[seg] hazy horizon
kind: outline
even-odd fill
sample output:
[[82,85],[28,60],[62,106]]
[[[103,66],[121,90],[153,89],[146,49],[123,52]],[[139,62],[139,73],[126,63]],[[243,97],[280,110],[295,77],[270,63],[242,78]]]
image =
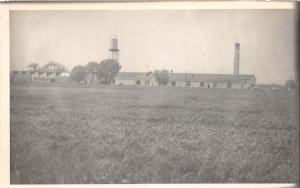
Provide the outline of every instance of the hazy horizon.
[[296,18],[294,10],[130,10],[103,10],[99,11],[12,11],[10,15],[11,20],[10,24],[11,54],[11,70],[25,70],[27,65],[34,62],[43,65],[50,61],[54,61],[66,66],[70,72],[75,65],[83,65],[91,61],[100,61],[109,57],[110,39],[112,35],[117,35],[119,40],[121,72],[144,72],[156,69],[167,69],[176,72],[182,72],[216,74],[232,74],[233,70],[234,48],[234,43],[239,42],[241,46],[240,55],[240,74],[254,74],[259,84],[266,84],[270,83],[283,84],[286,80],[291,78],[295,79],[295,56],[296,52],[295,45],[295,22]]

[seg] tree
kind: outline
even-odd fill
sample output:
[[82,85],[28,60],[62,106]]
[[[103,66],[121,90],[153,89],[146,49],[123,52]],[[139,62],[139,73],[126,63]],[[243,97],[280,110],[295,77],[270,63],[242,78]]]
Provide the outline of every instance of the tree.
[[52,61],[49,62],[43,66],[43,71],[48,72],[58,72],[60,73],[66,71],[65,67],[62,65],[56,62]]
[[70,76],[71,80],[73,80],[77,82],[81,82],[82,81],[86,78],[87,72],[87,71],[86,67],[79,65],[77,66],[75,66],[72,70]]
[[33,72],[37,72],[39,68],[39,64],[35,63],[30,63],[27,67],[33,71]]
[[286,81],[285,84],[286,89],[295,89],[296,87],[296,81],[292,79],[290,79]]
[[169,80],[169,72],[167,70],[163,69],[164,70],[155,70],[154,73],[155,78],[158,83],[159,86],[166,86]]
[[91,61],[87,63],[86,67],[89,72],[96,72],[96,71],[98,64],[98,63],[94,61]]
[[104,60],[96,66],[96,74],[99,80],[103,83],[107,84],[111,84],[114,80],[114,79],[119,72],[121,68],[120,64],[116,61],[111,59],[106,59],[108,60]]

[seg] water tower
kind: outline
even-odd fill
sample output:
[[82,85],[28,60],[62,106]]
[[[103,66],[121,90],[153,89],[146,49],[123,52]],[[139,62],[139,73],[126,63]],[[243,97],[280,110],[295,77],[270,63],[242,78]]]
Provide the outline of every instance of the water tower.
[[109,50],[109,59],[112,59],[118,62],[119,62],[119,52],[120,50],[118,48],[118,40],[117,36],[113,36],[111,39],[111,48]]

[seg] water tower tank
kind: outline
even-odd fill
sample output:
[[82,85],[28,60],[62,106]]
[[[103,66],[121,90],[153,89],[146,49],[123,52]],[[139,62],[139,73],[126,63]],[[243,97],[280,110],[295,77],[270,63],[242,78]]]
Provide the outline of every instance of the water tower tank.
[[113,37],[112,39],[111,37],[111,49],[109,50],[115,51],[119,51],[118,46],[118,41],[117,37]]
[[119,62],[119,52],[120,50],[118,48],[118,38],[115,36],[111,38],[111,48],[109,50],[109,58],[114,60],[118,62]]

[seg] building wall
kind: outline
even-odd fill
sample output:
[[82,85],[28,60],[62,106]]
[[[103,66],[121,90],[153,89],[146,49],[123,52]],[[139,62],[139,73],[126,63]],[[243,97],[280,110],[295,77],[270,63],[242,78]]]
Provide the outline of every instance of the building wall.
[[218,82],[217,84],[217,88],[227,88],[227,83],[223,82]]
[[200,82],[191,82],[191,86],[189,87],[200,87]]
[[176,87],[185,87],[185,82],[183,81],[180,81],[176,82]]
[[204,88],[213,88],[213,84],[214,86],[213,82],[204,82]]
[[255,86],[256,83],[255,80],[246,80],[244,84],[243,83],[243,88],[246,89],[253,88],[251,87]]
[[151,86],[151,80],[147,80],[141,79],[140,82],[141,80],[140,85],[143,86]]
[[[190,86],[187,86],[185,81],[175,81],[176,83],[177,84],[173,85],[171,80],[170,80],[167,85],[167,87],[188,87],[207,88],[222,88],[227,89],[225,88],[232,89],[248,89],[255,85],[255,81],[253,80],[241,80],[238,82],[226,82],[221,80],[218,82],[217,80],[216,82],[212,81],[204,81],[190,82]],[[158,84],[155,79],[150,79],[144,80],[146,79],[140,79],[140,86],[158,86]],[[133,79],[131,80],[117,80],[115,81],[115,85],[137,85],[136,82],[137,81]],[[200,84],[202,83],[203,85]]]
[[242,83],[240,82],[236,82],[238,83],[232,83],[232,88],[235,89],[241,89],[242,87]]
[[136,80],[120,80],[116,79],[115,81],[115,85],[136,85]]
[[170,80],[170,82],[169,80],[167,86],[170,87],[176,87],[176,83],[177,84],[175,80],[174,85],[172,85],[173,81]]
[[70,77],[70,73],[68,72],[63,72],[58,76],[61,77]]
[[44,73],[40,75],[39,74],[39,78],[45,79],[48,78],[46,73]]
[[149,82],[147,83],[146,84],[146,80],[141,79],[140,82],[140,86],[149,86]]
[[150,85],[153,86],[159,86],[158,82],[154,79],[153,79],[150,81]]
[[33,73],[35,74],[32,74],[31,78],[32,76],[32,80],[38,80],[39,76],[38,73]]

